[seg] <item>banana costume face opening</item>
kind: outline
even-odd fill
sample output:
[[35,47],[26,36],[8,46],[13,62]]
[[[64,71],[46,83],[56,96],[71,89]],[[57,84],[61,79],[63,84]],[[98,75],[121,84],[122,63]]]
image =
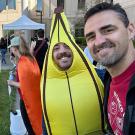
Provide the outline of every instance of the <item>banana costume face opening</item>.
[[[89,135],[93,134],[94,135],[98,135],[98,132],[102,131],[104,127],[104,121],[102,104],[103,98],[103,87],[102,83],[97,74],[93,66],[87,58],[80,47],[76,43],[74,38],[71,34],[69,25],[66,17],[63,11],[58,10],[54,14],[52,20],[51,30],[50,37],[50,46],[46,55],[43,69],[42,73],[41,84],[41,95],[43,112],[45,123],[47,129],[48,135]],[[62,43],[68,45],[68,53],[70,54],[70,58],[63,58],[68,60],[70,64],[65,68],[67,70],[59,70],[60,66],[63,68],[60,63],[59,65],[53,60],[58,56],[53,56],[53,51],[58,48],[55,44]],[[66,61],[63,60],[62,64]],[[67,47],[66,50],[67,52]]]
[[52,52],[52,56],[54,63],[54,65],[55,63],[57,67],[61,70],[68,70],[72,64],[73,60],[73,53],[69,46],[62,42],[60,42],[55,45],[54,46]]

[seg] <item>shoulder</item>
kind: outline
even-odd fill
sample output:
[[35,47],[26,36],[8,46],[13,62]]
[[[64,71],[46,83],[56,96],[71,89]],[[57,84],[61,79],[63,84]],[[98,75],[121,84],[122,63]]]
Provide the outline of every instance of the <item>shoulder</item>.
[[28,71],[32,69],[32,68],[37,66],[37,63],[35,59],[31,59],[26,56],[21,56],[20,60],[19,58],[18,67],[18,71],[22,70],[23,71]]
[[21,56],[19,60],[19,64],[21,62],[23,62],[29,58],[25,56]]
[[26,66],[30,63],[36,62],[35,61],[34,57],[33,59],[31,59],[27,56],[21,56],[18,62],[18,65],[25,65]]

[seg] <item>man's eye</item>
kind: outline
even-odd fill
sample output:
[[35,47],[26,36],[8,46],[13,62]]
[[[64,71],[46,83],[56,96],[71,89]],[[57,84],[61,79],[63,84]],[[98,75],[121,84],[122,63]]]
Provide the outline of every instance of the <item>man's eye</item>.
[[115,30],[112,28],[107,28],[109,29],[105,29],[101,32],[105,34],[111,33]]
[[70,49],[68,45],[64,45],[65,50],[66,49]]
[[88,36],[86,39],[86,41],[91,41],[95,39],[95,35],[91,35],[92,36]]
[[54,49],[54,51],[59,49],[59,46],[55,46],[57,47],[54,47],[53,51]]

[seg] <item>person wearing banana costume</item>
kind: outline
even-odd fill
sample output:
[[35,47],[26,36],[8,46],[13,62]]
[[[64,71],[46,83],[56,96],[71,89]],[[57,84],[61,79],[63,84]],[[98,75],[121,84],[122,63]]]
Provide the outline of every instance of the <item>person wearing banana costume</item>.
[[93,65],[89,61],[88,59],[80,48],[75,42],[74,38],[71,34],[68,22],[66,17],[62,9],[56,8],[53,15],[51,28],[50,39],[50,45],[47,53],[45,59],[42,73],[41,82],[41,96],[43,113],[45,124],[47,130],[47,134],[50,135],[98,135],[103,133],[104,127],[104,121],[102,105],[103,97],[103,85],[96,72]]

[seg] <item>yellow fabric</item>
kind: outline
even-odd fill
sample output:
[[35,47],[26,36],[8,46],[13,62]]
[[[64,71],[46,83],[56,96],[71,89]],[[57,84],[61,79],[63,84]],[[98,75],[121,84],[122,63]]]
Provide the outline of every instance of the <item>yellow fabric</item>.
[[[67,32],[68,30],[69,37],[67,34],[61,21],[62,20],[57,20],[57,22],[54,30],[53,30],[55,19],[60,17],[56,14],[53,15],[50,38],[51,36],[50,47],[46,56],[43,69],[41,80],[41,96],[43,112],[47,129],[49,135],[51,134],[56,135],[77,135],[77,131],[79,135],[89,134],[93,134],[95,132],[101,131],[101,115],[99,103],[95,85],[96,85],[100,92],[101,99],[103,99],[103,86],[101,81],[97,75],[93,66],[86,57],[82,50],[79,48],[70,32],[69,24],[63,12],[59,15],[61,15],[65,25]],[[71,49],[73,53],[73,62],[70,68],[66,72],[59,70],[57,66],[54,63],[52,57],[52,52],[54,45],[59,42],[63,42],[67,44]],[[88,68],[92,71],[93,79],[89,72]],[[85,63],[89,66],[87,68]],[[95,78],[95,84],[94,80]]]
[[36,60],[31,61],[30,59],[25,56],[21,56],[21,57],[18,64],[18,73],[20,85],[20,88],[23,99],[26,109],[30,122],[35,133],[35,135],[41,135],[42,133],[42,109],[41,104],[40,87],[40,77],[41,77],[39,68],[37,63]]

